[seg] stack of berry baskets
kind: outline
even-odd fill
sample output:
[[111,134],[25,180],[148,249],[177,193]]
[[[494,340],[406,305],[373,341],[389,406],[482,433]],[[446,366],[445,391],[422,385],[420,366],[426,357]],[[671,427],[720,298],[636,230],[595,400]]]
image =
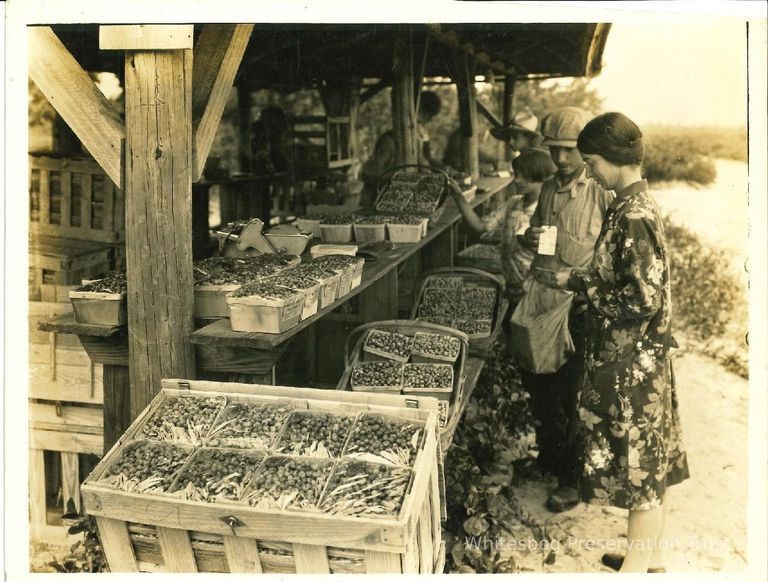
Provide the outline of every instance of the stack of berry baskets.
[[365,261],[361,258],[347,255],[322,255],[314,258],[311,264],[322,266],[340,274],[340,279],[337,298],[341,298],[360,285],[362,281],[362,274]]
[[268,279],[269,282],[283,287],[303,293],[304,297],[304,301],[300,319],[304,320],[316,314],[318,310],[320,295],[321,283],[314,278],[293,269],[293,270],[278,274]]
[[338,295],[341,277],[340,273],[335,271],[328,267],[313,262],[301,265],[295,270],[302,275],[310,277],[320,283],[319,308],[323,309],[335,302],[339,295]]
[[237,258],[231,257],[213,257],[196,262],[193,268],[195,303],[195,318],[221,318],[229,316],[226,301],[226,295],[240,288],[243,284],[263,279],[292,268],[300,263],[301,259],[296,256],[272,254],[263,254],[258,256]]

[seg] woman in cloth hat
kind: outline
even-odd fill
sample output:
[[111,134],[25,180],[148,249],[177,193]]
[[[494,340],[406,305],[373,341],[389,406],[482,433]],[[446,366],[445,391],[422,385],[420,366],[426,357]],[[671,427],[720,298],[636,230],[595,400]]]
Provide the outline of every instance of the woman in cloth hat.
[[491,135],[496,138],[509,144],[514,152],[521,152],[525,149],[532,148],[547,150],[542,148],[542,143],[544,139],[543,135],[537,131],[538,124],[538,120],[528,107],[517,112],[509,122],[502,126],[495,127],[490,130]]
[[667,249],[661,215],[640,173],[643,154],[642,134],[637,125],[621,113],[606,113],[591,120],[579,134],[577,144],[591,176],[606,188],[617,191],[596,243],[593,260],[588,268],[558,273],[555,282],[581,294],[589,301],[589,332],[585,358],[585,376],[580,400],[584,453],[581,493],[583,501],[629,509],[627,558],[606,553],[602,562],[623,572],[664,572],[660,543],[669,507],[665,494],[668,487],[689,478],[686,454],[682,446],[679,413],[669,352],[674,343],[671,333],[670,281]]

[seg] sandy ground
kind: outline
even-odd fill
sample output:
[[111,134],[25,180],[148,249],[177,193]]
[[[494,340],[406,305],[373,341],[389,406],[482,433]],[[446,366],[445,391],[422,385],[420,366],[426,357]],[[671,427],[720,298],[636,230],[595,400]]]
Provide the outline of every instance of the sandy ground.
[[[688,450],[691,479],[669,490],[671,511],[668,533],[667,569],[671,572],[738,571],[746,566],[747,450],[742,444],[748,442],[748,381],[728,372],[707,357],[689,352],[679,354],[675,363],[685,443]],[[554,564],[542,565],[542,553],[510,551],[522,568],[550,572],[608,571],[600,565],[600,556],[606,551],[615,551],[618,540],[626,536],[626,511],[582,504],[563,514],[553,514],[544,507],[544,500],[557,484],[553,481],[525,481],[518,491],[522,508],[546,527],[549,534],[558,545]]]

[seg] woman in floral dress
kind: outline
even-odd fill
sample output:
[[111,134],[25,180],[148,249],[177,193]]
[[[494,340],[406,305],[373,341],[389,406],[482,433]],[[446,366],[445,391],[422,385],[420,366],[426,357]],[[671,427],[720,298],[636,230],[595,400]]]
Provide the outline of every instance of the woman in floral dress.
[[606,113],[590,121],[579,135],[578,146],[590,174],[607,190],[614,190],[617,195],[608,210],[589,269],[557,273],[556,282],[586,296],[589,302],[589,330],[586,349],[585,374],[580,403],[584,451],[582,498],[586,502],[629,509],[627,557],[615,565],[625,572],[664,571],[660,546],[668,504],[664,501],[666,488],[689,477],[686,455],[681,442],[680,422],[669,351],[672,346],[669,262],[661,215],[640,170],[643,152],[642,135],[638,127],[622,113]]

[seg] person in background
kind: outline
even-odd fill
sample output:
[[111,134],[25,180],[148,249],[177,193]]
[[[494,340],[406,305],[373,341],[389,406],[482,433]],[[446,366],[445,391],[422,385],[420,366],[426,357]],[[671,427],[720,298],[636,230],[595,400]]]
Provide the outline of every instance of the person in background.
[[482,218],[478,216],[463,196],[461,189],[455,181],[450,181],[450,192],[458,207],[468,228],[475,234],[486,240],[497,240],[501,244],[502,268],[506,283],[506,290],[511,301],[516,303],[522,294],[522,284],[529,274],[530,265],[534,255],[533,250],[523,236],[529,225],[529,220],[536,207],[543,182],[555,172],[555,167],[548,153],[531,149],[526,149],[512,161],[515,178],[513,183],[516,193],[491,214]]
[[[563,107],[545,116],[542,121],[543,146],[548,147],[557,172],[543,184],[537,206],[525,235],[531,247],[537,249],[543,226],[550,225],[558,228],[554,254],[547,255],[536,252],[532,264],[532,276],[540,284],[532,285],[526,280],[526,290],[530,293],[547,294],[552,274],[567,268],[587,266],[592,259],[594,245],[614,194],[587,175],[585,164],[576,146],[578,136],[590,117],[585,111],[574,107]],[[578,487],[580,467],[577,433],[578,422],[577,397],[582,372],[586,304],[582,301],[573,301],[568,318],[568,327],[576,352],[555,373],[537,374],[521,369],[523,385],[531,395],[532,411],[539,424],[537,428],[537,442],[539,446],[539,466],[558,477],[558,489],[547,498],[546,506],[557,513],[571,508],[579,503]]]
[[[391,129],[380,135],[376,142],[372,156],[363,164],[362,171],[364,186],[362,206],[368,208],[372,207],[377,194],[376,190],[378,178],[385,172],[396,165],[396,143],[394,130]],[[418,142],[418,163],[435,167],[442,167],[437,161],[433,159],[430,147],[430,137],[425,125],[437,115],[441,108],[441,102],[437,94],[432,91],[424,91],[420,94],[417,120]]]
[[543,145],[544,137],[538,130],[538,119],[527,107],[517,112],[513,117],[506,125],[495,127],[490,130],[493,136],[509,145],[513,151],[517,155],[525,149],[531,148],[546,151],[546,149]]
[[[511,147],[516,157],[522,150],[535,148],[547,153],[546,149],[541,146],[544,137],[537,131],[538,125],[538,120],[529,109],[525,108],[517,112],[507,124],[491,128],[489,132],[492,137],[503,142]],[[446,146],[443,158],[443,164],[455,169],[460,169],[462,164],[461,131],[458,127],[451,135]],[[479,164],[495,167],[498,160],[496,156],[489,155],[480,148],[479,153]]]
[[583,295],[588,302],[589,333],[585,358],[585,376],[580,400],[584,453],[581,493],[583,501],[629,509],[626,558],[610,554],[603,555],[603,563],[623,572],[664,572],[663,539],[669,504],[666,498],[667,488],[690,477],[686,454],[682,444],[679,411],[669,351],[675,344],[671,331],[671,298],[668,253],[661,214],[640,173],[643,156],[642,134],[637,125],[621,113],[606,113],[591,120],[579,134],[577,144],[590,175],[605,189],[617,191],[595,245],[593,258],[586,268],[564,268],[556,274],[555,283]]
[[252,133],[251,146],[253,157],[253,173],[260,175],[268,175],[288,172],[290,164],[290,148],[288,144],[288,118],[284,110],[279,107],[274,106],[263,109],[258,120],[252,124]]

